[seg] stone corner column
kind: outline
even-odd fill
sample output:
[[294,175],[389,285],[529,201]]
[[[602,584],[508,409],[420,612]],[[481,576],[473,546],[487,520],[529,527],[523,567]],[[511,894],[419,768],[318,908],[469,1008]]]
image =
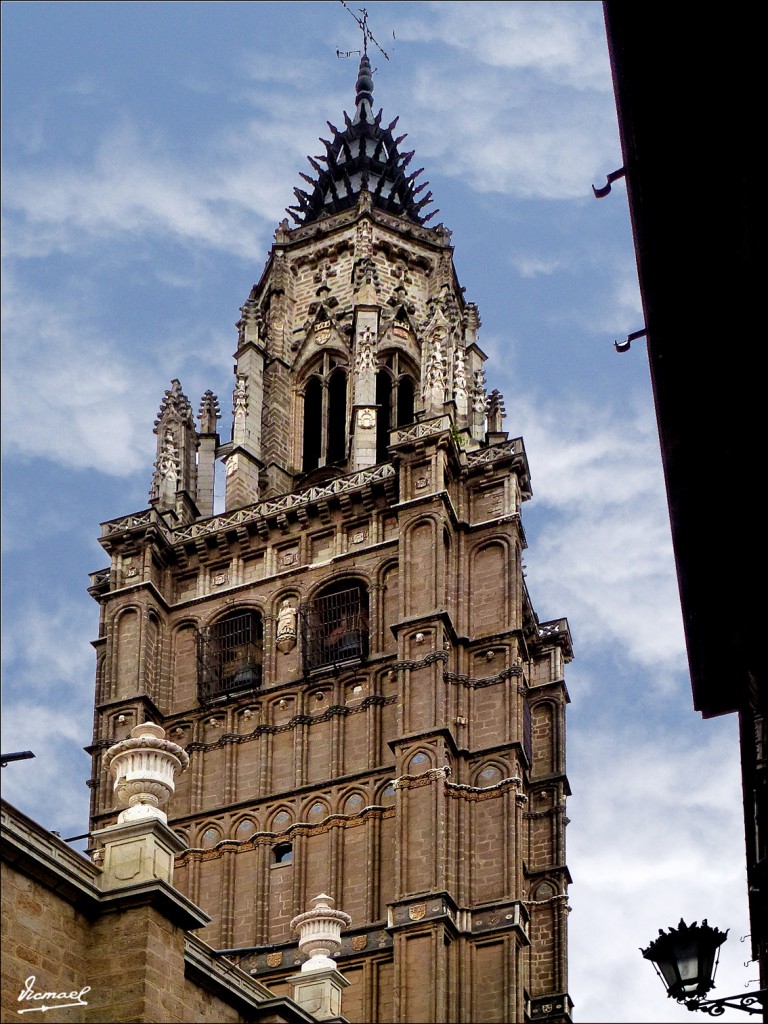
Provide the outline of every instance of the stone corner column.
[[291,928],[300,934],[299,951],[309,954],[309,959],[303,964],[299,973],[292,975],[286,979],[291,986],[294,1001],[319,1021],[341,1020],[341,999],[343,989],[350,984],[339,971],[329,954],[341,948],[340,934],[343,927],[349,927],[351,920],[349,915],[332,907],[334,901],[326,894],[321,894],[312,900],[313,908],[291,920]]

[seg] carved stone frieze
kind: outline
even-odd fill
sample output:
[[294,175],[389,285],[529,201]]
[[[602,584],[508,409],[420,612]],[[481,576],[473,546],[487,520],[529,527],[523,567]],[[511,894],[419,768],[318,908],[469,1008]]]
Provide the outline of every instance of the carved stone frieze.
[[475,787],[458,783],[446,782],[446,791],[451,797],[464,799],[474,802],[497,797],[514,789],[517,790],[522,784],[522,779],[518,776],[512,776],[487,787]]
[[323,499],[355,491],[374,483],[393,479],[396,475],[396,469],[390,464],[383,464],[338,478],[325,485],[310,488],[301,492],[288,494],[276,499],[269,499],[174,530],[173,537],[175,543],[209,535],[233,526],[254,522],[264,521],[271,516],[301,508]]
[[471,689],[483,688],[489,686],[500,683],[507,679],[522,676],[523,672],[522,666],[515,664],[493,676],[477,678],[473,678],[468,675],[446,672],[443,674],[444,682],[464,686]]
[[199,847],[189,847],[178,855],[177,862],[217,860],[227,854],[236,854],[251,851],[260,846],[274,846],[276,839],[292,839],[298,836],[320,835],[327,832],[332,828],[353,828],[362,826],[369,818],[374,817],[390,819],[395,816],[395,807],[378,804],[371,804],[352,814],[337,812],[331,813],[317,823],[303,822],[292,822],[287,824],[285,828],[275,831],[260,830],[243,839],[225,837],[220,840],[210,849]]

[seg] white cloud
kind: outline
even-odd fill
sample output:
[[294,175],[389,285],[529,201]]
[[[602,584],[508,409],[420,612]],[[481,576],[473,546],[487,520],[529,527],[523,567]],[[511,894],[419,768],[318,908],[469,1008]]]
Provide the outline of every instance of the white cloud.
[[87,316],[77,318],[74,301],[71,310],[27,294],[6,274],[4,306],[3,415],[4,446],[7,454],[47,458],[73,468],[95,468],[119,477],[151,464],[154,442],[147,424],[153,423],[155,408],[141,381],[141,373],[124,359],[118,346],[90,328]]
[[398,36],[407,40],[438,41],[465,52],[467,61],[478,60],[485,64],[510,70],[533,71],[542,77],[576,89],[597,89],[607,92],[611,89],[610,73],[607,68],[605,32],[598,5],[560,2],[474,2],[470,4],[436,2],[417,6],[429,8],[429,17],[411,16],[398,27]]
[[92,721],[91,688],[69,689],[64,693],[60,687],[39,700],[5,701],[2,722],[2,750],[9,752],[32,750],[35,759],[10,763],[3,771],[3,798],[45,827],[60,831],[64,838],[86,832],[88,828],[89,798],[86,782],[90,775],[90,760],[83,748],[90,738]]
[[543,618],[567,613],[577,651],[618,650],[638,665],[654,668],[654,686],[667,687],[670,671],[684,666],[684,640],[658,446],[649,411],[645,406],[625,410],[598,409],[585,403],[547,403],[517,400],[514,409],[515,422],[523,425],[526,448],[531,463],[535,506],[542,511],[535,541],[526,553],[536,606]]
[[604,29],[597,5],[554,3],[470,4],[430,3],[430,18],[412,17],[400,29],[400,36],[410,40],[443,42],[445,50],[432,50],[429,63],[420,64],[413,82],[409,82],[408,122],[421,157],[428,157],[445,174],[461,177],[471,188],[481,192],[499,192],[525,198],[587,199],[591,182],[598,179],[619,151]]
[[551,275],[561,268],[562,264],[560,259],[551,257],[544,257],[532,254],[511,254],[509,258],[510,262],[518,271],[523,278],[530,279],[544,275]]
[[[689,923],[706,917],[712,925],[732,931],[722,953],[716,995],[743,990],[750,974],[742,965],[749,952],[737,941],[748,929],[737,737],[734,721],[703,722],[692,712],[675,727],[653,735],[641,720],[614,724],[609,735],[571,734],[571,766],[579,780],[569,804],[568,861],[574,877],[569,924],[571,975],[578,978],[578,988],[572,987],[576,1019],[598,1022],[665,1022],[690,1019],[689,1011],[667,999],[661,983],[638,950],[657,936],[658,929],[676,925],[682,915]],[[726,1014],[723,1020],[737,1020],[738,1014]]]
[[90,773],[90,761],[82,749],[91,738],[95,668],[95,656],[90,641],[98,630],[98,609],[83,595],[78,599],[62,594],[57,597],[48,592],[44,598],[35,596],[4,608],[4,627],[2,637],[2,657],[4,684],[2,725],[2,751],[32,750],[35,759],[11,764],[3,770],[3,796],[16,807],[46,826],[60,831],[65,837],[88,830],[88,792],[85,782]]
[[35,692],[49,694],[53,684],[66,683],[83,689],[83,680],[89,680],[83,691],[91,697],[90,681],[94,674],[95,659],[89,641],[97,628],[96,609],[69,599],[61,599],[57,602],[49,601],[45,605],[35,602],[13,610],[13,630],[4,631],[2,643],[2,656],[16,687],[21,687],[26,695]]
[[[419,155],[444,174],[460,176],[470,188],[529,197],[588,198],[590,184],[615,156],[617,142],[602,28],[590,4],[436,4],[433,18],[409,20],[403,36],[420,42],[437,38],[445,43],[448,53],[430,52],[428,65],[420,59],[414,75],[406,64],[386,85],[387,109],[407,110],[408,130]],[[230,99],[248,100],[255,114],[245,124],[238,106],[236,128],[230,111],[198,145],[194,161],[174,151],[170,139],[125,115],[101,136],[85,165],[47,162],[38,145],[34,165],[8,167],[4,203],[16,216],[9,241],[18,256],[85,251],[116,237],[164,239],[189,247],[223,250],[249,260],[261,258],[273,227],[293,198],[285,182],[299,185],[306,152],[317,152],[317,134],[329,113],[350,105],[351,96],[329,97],[329,89],[307,91],[313,68],[277,68],[262,58],[240,71],[260,85],[250,93],[236,80]]]

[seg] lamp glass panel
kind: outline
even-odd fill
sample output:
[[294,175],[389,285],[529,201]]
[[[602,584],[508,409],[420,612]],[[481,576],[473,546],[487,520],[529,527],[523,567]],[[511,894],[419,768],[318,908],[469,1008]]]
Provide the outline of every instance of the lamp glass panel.
[[659,960],[657,965],[662,974],[665,983],[668,989],[677,984],[679,980],[675,963],[669,960]]

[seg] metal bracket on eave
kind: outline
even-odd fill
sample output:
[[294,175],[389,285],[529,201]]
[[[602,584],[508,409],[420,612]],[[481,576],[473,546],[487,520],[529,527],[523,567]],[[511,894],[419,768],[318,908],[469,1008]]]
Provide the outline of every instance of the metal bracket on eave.
[[593,192],[595,198],[602,198],[607,196],[611,191],[612,183],[626,176],[626,167],[622,167],[608,174],[605,186],[598,188],[592,185]]
[[631,342],[640,338],[647,336],[647,329],[643,327],[643,329],[629,334],[625,341],[619,342],[614,340],[614,346],[616,351],[622,353],[629,351],[631,346]]

